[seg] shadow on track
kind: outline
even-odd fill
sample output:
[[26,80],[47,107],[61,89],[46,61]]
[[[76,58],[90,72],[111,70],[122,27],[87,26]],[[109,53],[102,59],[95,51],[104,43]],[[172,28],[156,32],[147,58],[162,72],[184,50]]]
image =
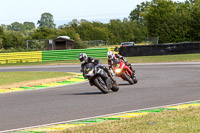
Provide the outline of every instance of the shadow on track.
[[127,86],[131,84],[127,83],[120,83],[117,85],[122,86]]
[[104,94],[101,92],[84,92],[80,93],[76,93],[62,94],[58,94],[61,95],[95,95]]

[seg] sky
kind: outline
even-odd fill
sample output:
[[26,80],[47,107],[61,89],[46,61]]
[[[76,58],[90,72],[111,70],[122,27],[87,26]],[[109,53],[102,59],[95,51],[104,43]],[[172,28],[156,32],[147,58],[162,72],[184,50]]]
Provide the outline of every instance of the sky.
[[[74,19],[79,19],[77,20],[85,19],[89,21],[97,21],[105,23],[108,23],[110,19],[119,19],[128,18],[129,15],[132,10],[136,8],[136,6],[143,2],[148,1],[152,1],[150,0],[0,0],[0,25],[4,24],[8,25],[14,22],[21,22],[19,23],[28,22],[34,22],[37,26],[37,21],[40,20],[42,14],[46,12],[50,13],[53,15],[56,26],[62,25],[67,23]],[[172,0],[175,1],[183,2],[186,0]]]

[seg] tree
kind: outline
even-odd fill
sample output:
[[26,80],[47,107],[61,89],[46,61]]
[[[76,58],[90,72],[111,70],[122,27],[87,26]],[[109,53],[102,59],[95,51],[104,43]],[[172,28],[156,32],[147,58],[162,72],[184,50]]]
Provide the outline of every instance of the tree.
[[2,26],[0,26],[0,50],[3,46],[3,42],[4,30]]
[[112,44],[116,44],[116,43],[118,44],[122,42],[123,42],[135,41],[135,34],[137,30],[136,29],[136,24],[134,22],[130,21],[126,18],[125,17],[123,21],[122,21],[118,19],[112,20],[111,19],[108,25],[108,30],[110,34],[109,35],[109,42]]
[[81,20],[80,24],[77,29],[78,34],[80,35],[81,39],[85,41],[94,40],[102,40],[107,41],[108,39],[108,32],[106,28],[96,27],[92,25],[94,24],[85,20]]
[[64,27],[66,28],[58,29],[58,36],[65,36],[65,35],[70,37],[72,39],[76,41],[77,42],[81,41],[80,40],[80,37],[78,33],[77,33],[73,27]]
[[35,29],[35,24],[32,22],[24,22],[23,25],[25,29],[26,30],[30,30]]
[[73,19],[72,21],[68,23],[68,26],[73,27],[76,31],[77,29],[80,24],[78,20],[77,19]]
[[23,26],[24,25],[18,22],[12,22],[14,23],[10,23],[12,24],[8,26],[8,29],[11,30],[24,32],[25,30]]
[[3,48],[7,49],[14,48],[19,48],[17,49],[21,48],[25,48],[25,39],[24,35],[20,32],[16,31],[6,31],[3,37]]
[[2,26],[1,25],[0,28],[0,38],[2,34],[3,36],[4,30]]
[[191,27],[190,36],[192,41],[199,41],[200,35],[200,29],[199,31],[200,27],[200,1],[194,0],[190,0],[192,1],[190,5],[192,6],[190,6],[191,8]]
[[130,20],[136,22],[138,24],[144,25],[145,23],[144,14],[146,14],[148,10],[147,10],[149,7],[151,3],[152,2],[147,2],[146,0],[146,3],[143,2],[139,5],[136,6],[138,7],[131,11],[131,12],[129,16]]
[[159,41],[160,43],[177,42],[184,41],[188,40],[189,36],[190,26],[190,14],[188,8],[183,4],[185,3],[177,3],[170,0],[153,0],[153,1],[149,7],[148,9],[148,13],[144,15],[147,22],[148,32],[151,37],[155,37],[159,36]]
[[47,27],[42,27],[40,28],[39,28],[32,33],[31,38],[34,39],[38,40],[41,39],[52,39],[57,37],[57,34],[56,29],[51,29]]
[[38,21],[39,27],[46,27],[51,28],[55,28],[56,25],[54,24],[53,15],[49,13],[44,13],[41,15],[41,19]]

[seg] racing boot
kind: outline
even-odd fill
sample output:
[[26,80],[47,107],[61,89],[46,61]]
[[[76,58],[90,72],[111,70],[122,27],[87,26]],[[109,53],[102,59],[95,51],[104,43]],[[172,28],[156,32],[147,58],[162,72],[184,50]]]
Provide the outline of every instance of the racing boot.
[[116,81],[114,77],[112,76],[110,77],[114,84],[115,82],[116,84]]
[[114,83],[115,82],[117,81],[114,79],[112,74],[110,70],[105,67],[104,69],[105,71]]
[[136,77],[135,70],[133,70],[132,73],[132,78],[135,84],[139,81],[136,79]]
[[131,64],[127,63],[127,67],[128,65],[130,69],[132,71],[132,75],[131,76],[133,80],[136,76],[135,73],[135,70],[133,69]]
[[112,69],[110,69],[110,74],[111,72],[112,76],[115,76],[116,75]]

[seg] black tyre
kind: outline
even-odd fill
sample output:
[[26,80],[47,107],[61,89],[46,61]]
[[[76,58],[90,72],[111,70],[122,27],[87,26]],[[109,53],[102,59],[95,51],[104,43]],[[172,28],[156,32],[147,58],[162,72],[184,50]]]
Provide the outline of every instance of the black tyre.
[[138,81],[136,77],[135,77],[133,79],[135,85]]
[[100,78],[95,78],[94,83],[95,85],[102,93],[107,94],[109,91],[105,84],[106,83],[102,83],[105,82],[99,77]]
[[133,85],[131,84],[134,84],[134,82],[132,78],[125,73],[127,72],[124,72],[123,75],[125,78],[129,83],[129,84]]
[[111,89],[113,92],[117,92],[119,89],[119,87],[116,81],[115,83],[114,81],[113,86]]

